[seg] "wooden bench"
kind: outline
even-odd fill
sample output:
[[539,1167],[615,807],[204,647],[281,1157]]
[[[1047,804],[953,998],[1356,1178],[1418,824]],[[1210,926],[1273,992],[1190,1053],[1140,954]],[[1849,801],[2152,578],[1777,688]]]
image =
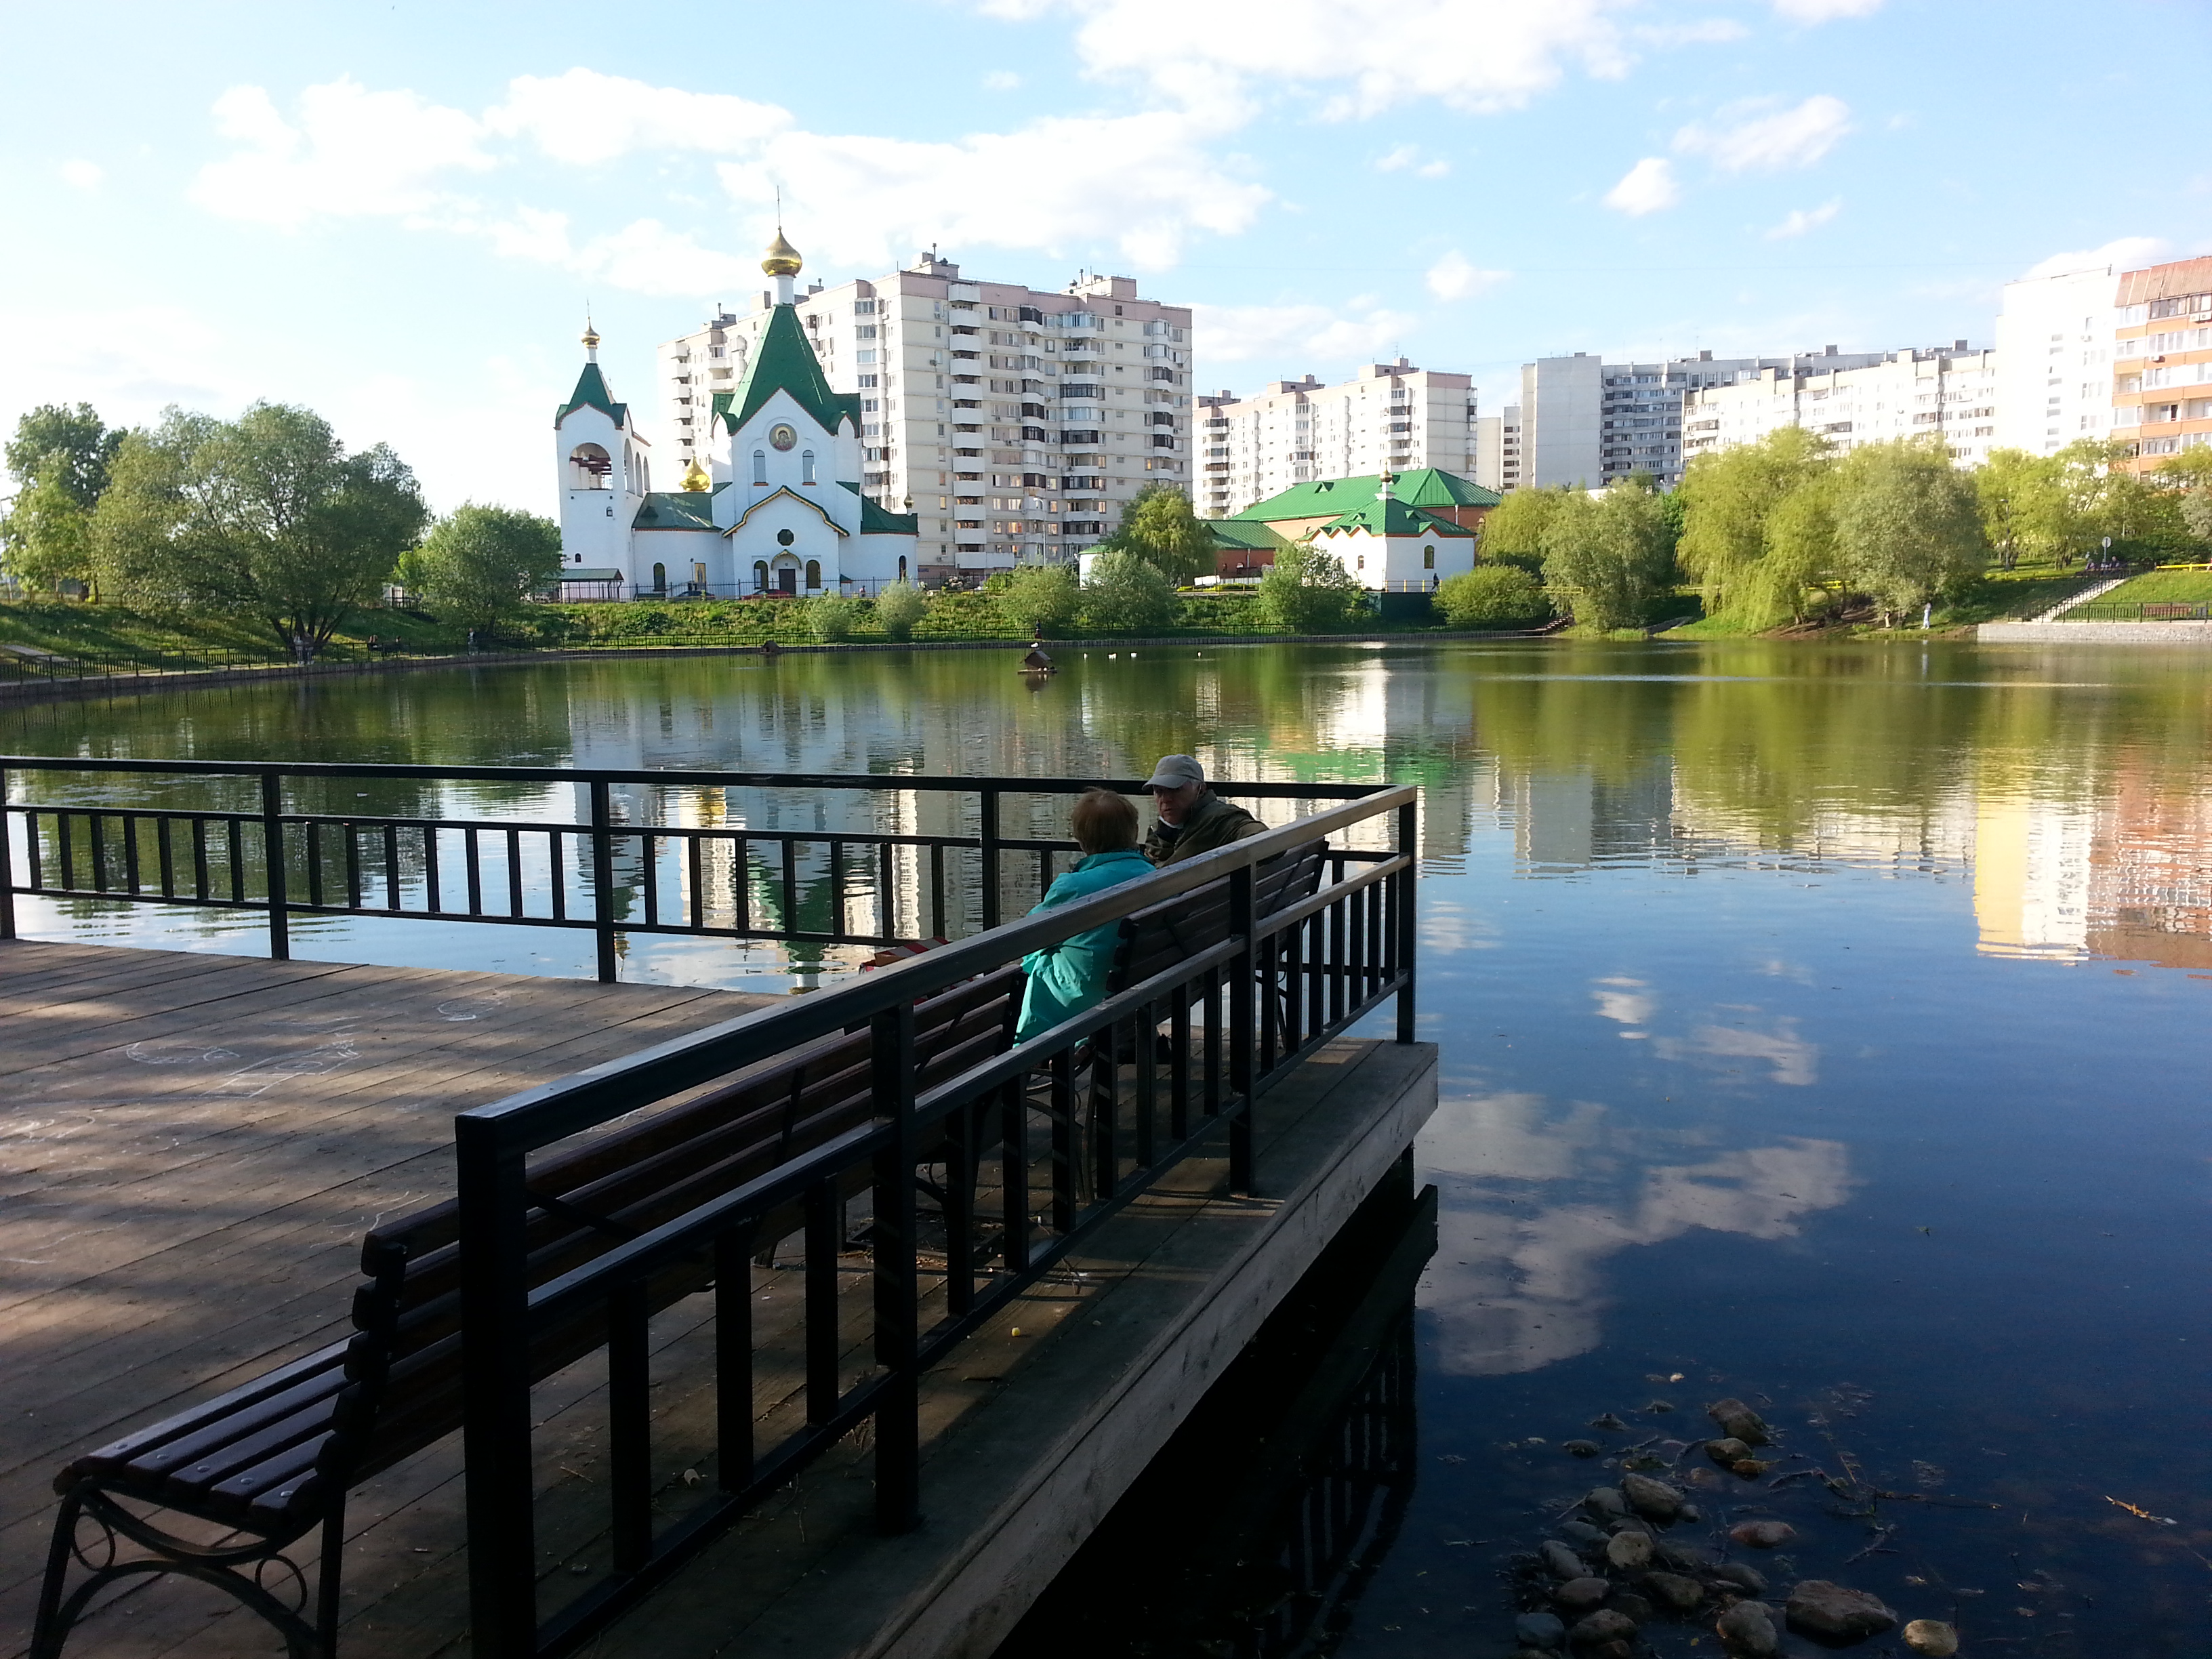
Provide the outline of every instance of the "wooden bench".
[[[173,1571],[219,1587],[276,1628],[295,1659],[335,1656],[345,1498],[349,1489],[457,1430],[463,1413],[459,1206],[450,1200],[380,1224],[365,1237],[350,1337],[70,1462],[54,1480],[61,1501],[33,1630],[31,1659],[56,1659],[76,1622],[103,1587],[131,1577]],[[530,1165],[530,1283],[538,1286],[871,1120],[871,1037],[866,1031],[828,1038],[738,1075],[676,1105],[557,1151]],[[1011,966],[917,1004],[914,1047],[922,1089],[1010,1048],[1025,981]],[[313,1624],[257,1583],[256,1570],[319,1528],[322,1535]],[[594,1310],[542,1334],[529,1358],[533,1379],[548,1377],[605,1342],[604,1316]],[[713,1267],[699,1259],[665,1269],[647,1287],[654,1311],[708,1286]],[[87,1516],[107,1533],[107,1561],[95,1570],[76,1550],[77,1526]],[[142,1512],[146,1507],[195,1520],[222,1535],[215,1542],[184,1536]],[[769,1246],[802,1224],[798,1204],[763,1218],[755,1236]],[[149,1552],[145,1558],[117,1560],[118,1535]],[[71,1558],[92,1570],[65,1595]],[[849,1176],[848,1198],[869,1181],[864,1165]],[[943,1154],[939,1143],[919,1148],[921,1164]]]
[[[1109,994],[1116,994],[1170,968],[1175,962],[1214,947],[1231,936],[1231,881],[1226,877],[1125,917],[1109,983]],[[1261,920],[1317,891],[1328,848],[1326,841],[1316,841],[1291,849],[1256,866],[1253,878],[1254,918]]]

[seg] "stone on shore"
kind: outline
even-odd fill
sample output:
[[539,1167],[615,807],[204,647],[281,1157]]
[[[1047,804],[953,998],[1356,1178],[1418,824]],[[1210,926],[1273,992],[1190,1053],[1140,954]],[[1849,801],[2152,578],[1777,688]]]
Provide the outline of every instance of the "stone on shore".
[[1728,1651],[1751,1659],[1767,1659],[1779,1651],[1779,1639],[1775,1630],[1771,1608],[1759,1601],[1743,1601],[1726,1610],[1717,1621],[1716,1631]]
[[1709,1577],[1734,1585],[1752,1597],[1762,1596],[1767,1590],[1767,1581],[1764,1575],[1746,1565],[1735,1563],[1723,1563],[1706,1570]]
[[1588,1569],[1577,1553],[1566,1545],[1556,1540],[1547,1540],[1540,1546],[1540,1553],[1544,1565],[1553,1576],[1562,1580],[1571,1580],[1585,1576]]
[[1686,1498],[1680,1490],[1662,1481],[1642,1474],[1630,1474],[1624,1477],[1620,1489],[1629,1505],[1641,1514],[1660,1520],[1671,1520],[1680,1513]]
[[1592,1491],[1582,1500],[1584,1508],[1593,1514],[1608,1520],[1623,1518],[1628,1512],[1628,1504],[1620,1491],[1609,1486],[1601,1486]]
[[1730,1397],[1714,1403],[1707,1407],[1707,1414],[1723,1431],[1723,1435],[1740,1440],[1753,1447],[1768,1444],[1771,1438],[1770,1432],[1762,1418],[1740,1399]]
[[1652,1541],[1649,1535],[1639,1532],[1624,1531],[1612,1537],[1606,1546],[1605,1556],[1612,1565],[1625,1571],[1639,1571],[1650,1564],[1653,1554]]
[[1954,1627],[1943,1621],[1930,1620],[1916,1620],[1907,1624],[1902,1633],[1904,1641],[1914,1652],[1937,1659],[1948,1659],[1958,1652],[1959,1640]]
[[1624,1644],[1632,1642],[1638,1628],[1635,1623],[1623,1613],[1602,1607],[1578,1621],[1569,1632],[1569,1640],[1577,1648],[1588,1649],[1616,1640]]
[[1571,1615],[1584,1613],[1600,1606],[1612,1592],[1612,1586],[1605,1577],[1585,1576],[1570,1580],[1559,1585],[1553,1593],[1554,1601]]
[[1789,1626],[1807,1634],[1838,1642],[1856,1642],[1893,1629],[1898,1622],[1896,1614],[1871,1594],[1817,1579],[1803,1581],[1793,1589],[1785,1605]]
[[1659,1601],[1675,1611],[1685,1612],[1694,1609],[1704,1598],[1704,1589],[1694,1579],[1671,1572],[1654,1571],[1644,1576],[1644,1583]]
[[1773,1549],[1793,1541],[1797,1536],[1796,1529],[1786,1522],[1770,1520],[1743,1521],[1729,1529],[1729,1536],[1735,1542],[1751,1548]]
[[1549,1651],[1556,1651],[1564,1643],[1566,1626],[1562,1620],[1553,1613],[1540,1611],[1521,1614],[1515,1621],[1515,1637],[1525,1648]]
[[1751,1455],[1751,1447],[1741,1439],[1730,1437],[1707,1441],[1705,1448],[1707,1455],[1714,1463],[1723,1468],[1732,1468],[1737,1462],[1747,1459]]

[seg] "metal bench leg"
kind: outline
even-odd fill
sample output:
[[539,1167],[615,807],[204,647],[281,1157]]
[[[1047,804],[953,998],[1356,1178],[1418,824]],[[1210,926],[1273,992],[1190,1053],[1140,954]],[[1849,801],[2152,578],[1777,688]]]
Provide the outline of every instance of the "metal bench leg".
[[318,1573],[316,1632],[319,1650],[319,1659],[337,1659],[345,1506],[342,1495],[324,1522]]
[[75,1530],[82,1507],[78,1494],[73,1490],[64,1496],[55,1527],[36,1613],[28,1659],[58,1659],[70,1624],[61,1620],[62,1595],[69,1564],[74,1552]]

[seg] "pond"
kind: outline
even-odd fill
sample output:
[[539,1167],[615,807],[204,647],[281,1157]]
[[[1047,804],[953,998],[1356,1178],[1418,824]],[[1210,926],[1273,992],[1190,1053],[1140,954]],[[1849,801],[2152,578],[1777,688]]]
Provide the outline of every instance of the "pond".
[[[1507,1655],[1512,1647],[1513,1557],[1638,1442],[1702,1442],[1710,1401],[1751,1401],[1780,1433],[1775,1468],[1751,1483],[1712,1470],[1692,1492],[1717,1516],[1773,1512],[1803,1534],[1760,1568],[1866,1588],[1906,1617],[1958,1618],[1968,1652],[2055,1655],[2193,1651],[2212,1606],[2212,1516],[2203,1449],[2212,1018],[2212,667],[2185,648],[2011,647],[1900,645],[1449,645],[1066,652],[1058,677],[1025,684],[1004,651],[643,660],[423,672],[11,710],[5,747],[24,753],[1131,776],[1164,751],[1196,752],[1217,775],[1423,785],[1422,1033],[1442,1045],[1443,1101],[1417,1153],[1440,1194],[1439,1248],[1417,1291],[1418,1452],[1396,1538],[1328,1640],[1349,1654]],[[589,947],[486,929],[438,933],[441,965],[587,973]],[[299,929],[300,954],[404,961],[422,940],[337,921]],[[690,943],[685,956],[637,955],[624,975],[745,981],[765,967]],[[157,920],[32,912],[27,933],[154,940]],[[1649,1628],[1656,1651],[1713,1652],[1705,1622]],[[258,948],[202,920],[198,948]],[[1849,1488],[1771,1481],[1816,1464]],[[1601,1453],[1579,1462],[1561,1444],[1587,1437]]]

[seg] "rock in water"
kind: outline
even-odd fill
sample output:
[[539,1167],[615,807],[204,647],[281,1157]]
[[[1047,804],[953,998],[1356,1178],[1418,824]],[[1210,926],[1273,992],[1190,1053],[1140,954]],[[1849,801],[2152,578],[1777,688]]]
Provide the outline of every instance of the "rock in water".
[[1540,1553],[1547,1570],[1554,1577],[1562,1580],[1570,1580],[1586,1576],[1587,1569],[1576,1552],[1565,1544],[1556,1540],[1547,1540],[1540,1546]]
[[1622,1480],[1621,1491],[1629,1505],[1640,1513],[1656,1519],[1670,1520],[1679,1513],[1684,1503],[1684,1494],[1678,1489],[1664,1482],[1641,1474],[1628,1474]]
[[1680,1573],[1695,1573],[1708,1571],[1711,1565],[1710,1559],[1705,1553],[1692,1547],[1670,1540],[1659,1540],[1655,1544],[1655,1556],[1668,1568]]
[[1601,1549],[1608,1535],[1598,1528],[1579,1520],[1571,1520],[1562,1523],[1557,1530],[1577,1547],[1593,1547]]
[[1654,1612],[1651,1603],[1641,1596],[1628,1593],[1618,1593],[1608,1599],[1607,1607],[1625,1617],[1639,1628],[1652,1619]]
[[1739,1399],[1729,1397],[1709,1406],[1706,1413],[1723,1431],[1723,1435],[1740,1440],[1753,1447],[1768,1444],[1771,1437],[1767,1426],[1759,1414]]
[[1767,1582],[1764,1575],[1745,1565],[1735,1563],[1726,1563],[1710,1568],[1708,1574],[1710,1577],[1734,1586],[1753,1597],[1763,1596],[1767,1589]]
[[1587,1613],[1601,1605],[1611,1592],[1612,1586],[1605,1578],[1594,1576],[1584,1576],[1565,1582],[1553,1591],[1553,1600],[1570,1614],[1577,1615]]
[[1751,1448],[1742,1440],[1731,1437],[1707,1441],[1705,1447],[1706,1454],[1712,1462],[1723,1468],[1729,1468],[1751,1455]]
[[1872,1595],[1820,1579],[1801,1582],[1791,1592],[1785,1607],[1789,1626],[1804,1633],[1835,1641],[1856,1642],[1894,1628],[1898,1621],[1895,1613]]
[[1631,1572],[1640,1571],[1650,1565],[1653,1552],[1652,1540],[1648,1534],[1625,1530],[1611,1538],[1605,1547],[1606,1559],[1616,1568]]
[[1564,1642],[1565,1632],[1565,1622],[1556,1615],[1547,1612],[1523,1613],[1515,1620],[1516,1638],[1526,1648],[1548,1651],[1556,1651]]
[[1646,1575],[1644,1583],[1660,1601],[1676,1612],[1686,1612],[1695,1608],[1704,1598],[1703,1588],[1693,1579],[1670,1572],[1655,1571]]
[[1725,1648],[1731,1653],[1744,1656],[1750,1659],[1767,1659],[1778,1652],[1779,1642],[1772,1620],[1771,1610],[1760,1601],[1743,1601],[1729,1608],[1717,1620],[1716,1630]]
[[1593,1514],[1607,1520],[1620,1519],[1628,1513],[1628,1504],[1620,1491],[1611,1487],[1601,1487],[1592,1490],[1583,1500],[1583,1507]]
[[1589,1426],[1607,1431],[1617,1432],[1624,1431],[1627,1426],[1624,1421],[1609,1412],[1590,1420]]
[[1917,1653],[1939,1659],[1948,1659],[1958,1652],[1959,1642],[1954,1628],[1946,1622],[1930,1620],[1916,1620],[1907,1624],[1902,1633],[1905,1644]]
[[1773,1549],[1793,1541],[1797,1536],[1796,1529],[1786,1522],[1769,1520],[1743,1522],[1730,1528],[1729,1536],[1737,1543],[1751,1548]]
[[1563,1443],[1562,1449],[1575,1457],[1586,1459],[1598,1456],[1603,1449],[1595,1442],[1585,1439],[1576,1439]]
[[1637,1631],[1635,1623],[1621,1613],[1601,1608],[1578,1621],[1569,1632],[1569,1640],[1576,1648],[1589,1649],[1611,1641],[1632,1642]]

